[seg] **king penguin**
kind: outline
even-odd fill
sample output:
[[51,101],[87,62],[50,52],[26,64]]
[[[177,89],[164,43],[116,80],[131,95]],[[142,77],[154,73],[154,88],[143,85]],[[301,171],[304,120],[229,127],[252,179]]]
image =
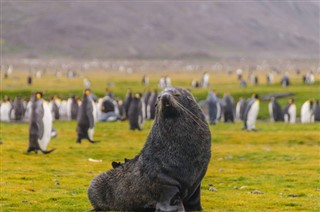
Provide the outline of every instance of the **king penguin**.
[[141,99],[142,94],[138,93],[136,94],[135,94],[131,101],[131,103],[128,112],[128,117],[130,126],[130,130],[136,130],[134,129],[142,130],[143,118],[143,109],[144,109],[142,105],[143,103]]
[[82,139],[86,139],[90,140],[88,141],[92,143],[96,142],[93,139],[94,129],[95,123],[97,119],[96,114],[96,109],[95,104],[91,97],[91,90],[89,89],[85,89],[85,90],[82,103],[79,109],[79,111],[77,119],[77,131],[78,137],[76,142],[80,144]]
[[76,120],[77,118],[78,113],[79,109],[79,105],[75,96],[76,95],[72,95],[68,100],[67,103],[67,114],[68,120]]
[[23,102],[20,96],[17,96],[15,99],[15,100],[12,105],[11,116],[16,121],[20,121],[22,120],[24,116],[25,110],[23,103]]
[[218,99],[215,93],[215,91],[209,91],[208,96],[206,100],[209,116],[209,123],[212,125],[216,124],[216,123],[218,116]]
[[268,107],[269,108],[269,112],[271,121],[275,122],[284,121],[284,117],[283,112],[280,105],[275,98],[276,97],[271,97]]
[[236,106],[236,119],[238,120],[242,120],[243,122],[244,118],[244,113],[247,105],[245,104],[247,104],[246,100],[242,97],[241,96]]
[[296,122],[296,106],[294,102],[294,99],[289,99],[287,104],[284,109],[284,119],[285,123],[290,123],[292,124]]
[[313,107],[314,103],[313,100],[308,100],[302,105],[301,110],[301,123],[313,123],[314,121],[314,114]]
[[256,94],[254,94],[252,98],[249,101],[246,108],[244,115],[244,125],[243,129],[245,129],[249,131],[256,131],[255,125],[256,121],[259,111],[259,104],[260,106],[259,96]]
[[314,107],[314,119],[317,123],[318,122],[320,121],[320,104],[319,100],[316,100],[316,103]]
[[52,124],[52,116],[48,103],[42,99],[43,93],[41,92],[36,92],[34,96],[32,97],[31,114],[29,128],[29,146],[27,152],[29,152],[33,151],[37,153],[40,150],[42,153],[47,154],[55,150],[56,149],[52,149],[48,151],[46,150],[47,146],[49,143],[51,138]]
[[10,122],[10,112],[12,108],[12,105],[9,98],[6,96],[5,96],[2,103],[1,102],[0,111],[0,121],[5,122]]

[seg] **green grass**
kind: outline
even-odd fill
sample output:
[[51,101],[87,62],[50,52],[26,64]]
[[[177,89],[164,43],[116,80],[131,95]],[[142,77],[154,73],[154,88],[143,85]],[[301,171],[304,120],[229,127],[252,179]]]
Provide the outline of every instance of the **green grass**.
[[[320,170],[319,166],[320,158],[319,149],[320,141],[319,124],[301,124],[289,125],[282,123],[275,123],[257,122],[258,132],[249,132],[241,131],[241,123],[231,124],[220,123],[215,126],[211,126],[212,138],[212,156],[207,173],[202,184],[202,203],[205,211],[265,211],[269,210],[278,211],[320,211],[320,189],[319,178]],[[87,197],[87,189],[91,179],[100,173],[111,169],[111,162],[134,157],[142,149],[152,123],[151,121],[146,122],[143,131],[139,132],[128,131],[128,122],[106,123],[97,123],[95,139],[102,141],[94,145],[84,140],[82,144],[75,144],[76,135],[75,131],[76,122],[57,121],[54,124],[59,136],[51,141],[48,148],[58,148],[51,155],[25,154],[28,144],[28,124],[1,123],[2,138],[1,153],[1,211],[85,211],[92,208]],[[87,158],[100,159],[104,161],[100,163],[89,162]],[[209,184],[213,184],[217,191],[209,191]],[[255,190],[259,190],[265,194],[250,194]]]
[[[320,124],[298,124],[290,125],[282,123],[270,123],[262,120],[269,117],[267,106],[268,102],[262,102],[260,107],[259,120],[255,126],[261,130],[257,132],[246,132],[241,130],[242,123],[228,124],[220,123],[211,127],[212,137],[212,156],[207,173],[203,181],[201,193],[202,203],[205,212],[218,211],[320,211],[320,184],[319,180],[320,172]],[[128,122],[106,123],[97,123],[95,131],[95,140],[101,140],[96,145],[85,141],[81,144],[76,144],[76,122],[58,121],[53,123],[58,133],[58,137],[51,140],[48,149],[57,148],[55,152],[48,155],[24,153],[28,146],[28,123],[0,123],[1,141],[1,188],[0,211],[86,211],[92,208],[87,197],[87,189],[91,180],[100,173],[111,169],[111,162],[134,157],[142,149],[151,126],[153,122],[147,121],[144,126],[144,130],[140,132],[129,131]],[[263,82],[264,76],[263,72],[260,77],[261,85],[257,86],[250,85],[246,88],[240,88],[235,76],[230,76],[223,73],[211,73],[210,83],[221,95],[225,92],[231,93],[236,100],[241,96],[248,98],[254,92],[261,95],[277,92],[295,92],[298,116],[303,102],[310,98],[320,99],[320,82],[310,85],[303,85],[299,76],[292,77],[292,86],[283,89],[279,84],[267,85]],[[30,88],[26,83],[27,71],[18,70],[8,79],[1,79],[1,97],[5,95],[13,97],[17,95],[29,97],[31,92],[39,90],[45,91],[45,98],[55,94],[67,98],[71,93],[81,96],[83,85],[82,78],[73,79],[55,78],[50,72],[41,79],[34,79],[34,83]],[[118,97],[123,98],[127,88],[131,87],[134,92],[142,92],[145,88],[139,83],[144,73],[137,73],[130,75],[122,73],[96,71],[83,73],[81,77],[88,77],[92,82],[92,89],[99,96],[103,95],[108,82],[114,82],[115,86],[111,88]],[[177,74],[169,73],[175,86],[189,87],[192,80],[200,77],[202,73],[191,73],[181,72]],[[149,73],[150,81],[148,88],[156,88],[159,77],[165,73],[153,71]],[[197,100],[205,99],[209,89],[191,89]],[[100,163],[90,162],[89,158],[104,160]],[[209,184],[213,184],[217,191],[209,191]],[[259,190],[265,194],[251,194],[255,190]],[[287,99],[278,100],[283,107]],[[280,76],[276,76],[275,82],[279,81]]]

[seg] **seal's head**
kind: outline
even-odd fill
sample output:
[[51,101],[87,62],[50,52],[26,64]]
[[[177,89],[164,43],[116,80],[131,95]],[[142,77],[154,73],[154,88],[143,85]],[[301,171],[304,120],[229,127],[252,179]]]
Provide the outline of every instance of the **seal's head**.
[[156,109],[156,119],[169,120],[177,119],[185,117],[192,117],[192,119],[203,119],[203,114],[197,103],[191,93],[185,89],[174,87],[168,87],[161,92],[158,97],[156,104],[155,103]]

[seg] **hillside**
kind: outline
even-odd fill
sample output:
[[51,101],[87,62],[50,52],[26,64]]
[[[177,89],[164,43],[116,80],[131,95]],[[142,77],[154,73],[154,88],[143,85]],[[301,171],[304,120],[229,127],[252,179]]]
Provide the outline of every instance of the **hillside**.
[[244,57],[275,58],[318,58],[320,49],[319,38],[320,2],[265,2],[260,1],[223,3],[224,2],[196,2],[162,1],[150,2],[114,2],[100,1],[88,2],[74,1],[64,2],[60,1],[44,2],[39,1],[21,2],[1,2],[2,17],[1,44],[4,57],[15,58],[19,57],[40,58],[71,58],[86,59],[95,58],[108,59],[113,58],[158,59]]

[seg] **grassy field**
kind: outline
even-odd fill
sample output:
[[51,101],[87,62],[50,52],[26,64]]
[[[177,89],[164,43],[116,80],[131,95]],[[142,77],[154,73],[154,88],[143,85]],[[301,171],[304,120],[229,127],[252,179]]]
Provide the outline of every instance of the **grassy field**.
[[[282,123],[275,123],[257,122],[258,132],[249,132],[241,131],[241,123],[231,124],[219,124],[211,127],[212,137],[212,156],[207,173],[202,184],[202,203],[205,211],[265,211],[269,210],[278,211],[320,211],[320,188],[319,179],[320,169],[319,165],[320,159],[319,147],[320,143],[319,124],[301,124],[289,125]],[[25,154],[28,144],[28,124],[1,123],[2,138],[1,153],[1,211],[85,211],[92,208],[87,198],[87,189],[91,179],[100,173],[111,169],[111,161],[121,161],[125,158],[131,158],[138,154],[143,146],[152,123],[151,121],[146,122],[144,131],[128,131],[128,122],[106,123],[97,123],[95,139],[102,142],[94,144],[85,141],[81,144],[75,144],[76,135],[75,130],[77,122],[55,121],[54,126],[58,132],[58,137],[51,140],[48,148],[58,148],[51,155]],[[99,163],[91,162],[89,158],[103,160]],[[209,191],[210,183],[218,191]],[[263,194],[251,194],[256,190],[263,192]]]
[[[216,211],[320,211],[320,150],[320,124],[299,124],[290,125],[283,123],[270,123],[265,120],[269,117],[267,106],[268,102],[262,102],[260,107],[259,120],[256,125],[258,132],[246,132],[241,130],[242,123],[228,124],[220,123],[211,127],[212,137],[212,156],[207,173],[202,184],[202,204],[205,212]],[[130,132],[128,122],[104,123],[97,123],[95,131],[95,140],[101,140],[96,145],[85,141],[81,144],[76,144],[76,121],[55,121],[54,126],[58,133],[58,137],[51,140],[48,149],[57,148],[52,154],[46,155],[25,153],[28,146],[28,123],[0,123],[1,141],[1,192],[0,211],[86,211],[92,208],[87,197],[87,189],[91,180],[100,173],[111,169],[111,162],[134,157],[142,148],[153,122],[147,121],[144,125],[144,130],[140,132]],[[319,81],[312,85],[306,85],[302,84],[301,76],[292,76],[292,86],[283,89],[279,84],[280,76],[276,76],[274,85],[265,85],[265,73],[259,74],[260,82],[259,86],[250,85],[246,88],[240,88],[235,75],[230,75],[223,73],[210,73],[211,88],[216,88],[221,95],[225,92],[229,92],[236,100],[241,96],[249,98],[254,91],[261,95],[278,92],[294,92],[299,116],[301,104],[310,98],[320,99],[320,85]],[[113,82],[114,86],[110,87],[118,97],[123,98],[127,88],[131,87],[134,92],[142,92],[147,88],[153,89],[157,87],[158,80],[161,75],[170,74],[173,85],[191,88],[191,80],[200,78],[202,73],[173,72],[163,73],[150,72],[150,85],[144,88],[140,82],[144,73],[127,74],[123,73],[95,71],[82,73],[82,77],[88,77],[92,83],[92,89],[98,96],[102,96],[109,82]],[[81,95],[83,87],[83,78],[70,79],[53,77],[53,73],[49,73],[40,79],[35,79],[32,87],[26,84],[27,71],[18,70],[8,79],[1,79],[1,97],[5,95],[13,97],[20,95],[28,98],[33,91],[41,90],[45,92],[45,98],[55,94],[66,98],[71,94]],[[197,100],[205,99],[208,93],[209,89],[191,89]],[[287,98],[279,99],[280,105],[285,106]],[[89,158],[101,160],[103,162],[90,162]],[[214,187],[217,191],[209,191],[210,187]]]
[[[107,72],[99,70],[93,71],[88,71],[81,73],[81,77],[72,79],[68,79],[64,77],[56,78],[53,71],[48,73],[39,79],[35,78],[32,86],[27,86],[27,81],[28,71],[24,70],[18,70],[8,79],[3,79],[1,83],[2,90],[1,97],[5,95],[9,96],[13,98],[18,95],[25,97],[30,97],[31,92],[40,91],[45,91],[45,99],[55,95],[66,98],[73,94],[82,97],[83,87],[83,77],[87,77],[92,83],[92,91],[99,97],[104,96],[106,87],[114,92],[115,96],[123,99],[128,88],[131,88],[133,92],[143,92],[147,89],[153,90],[158,88],[158,82],[161,76],[168,75],[171,77],[173,85],[189,88],[198,101],[206,99],[209,89],[215,88],[222,99],[223,93],[230,93],[237,102],[240,97],[250,98],[254,92],[261,96],[272,93],[289,92],[294,93],[294,97],[296,101],[297,109],[297,115],[300,116],[300,109],[303,103],[309,99],[320,99],[320,83],[319,79],[314,85],[307,85],[302,83],[302,76],[292,73],[290,79],[292,85],[284,89],[280,84],[281,75],[275,75],[274,85],[266,85],[266,72],[258,73],[260,82],[258,86],[248,83],[248,87],[242,89],[235,74],[231,75],[223,72],[210,72],[210,88],[191,88],[191,82],[195,79],[200,80],[202,72],[184,72],[180,70],[160,72],[151,71],[148,74],[150,81],[149,85],[144,87],[141,83],[142,76],[146,73],[140,72],[130,74],[117,72],[113,71]],[[263,101],[260,108],[259,119],[266,119],[269,117],[268,110],[268,101]],[[283,108],[287,102],[287,98],[283,98],[278,101]],[[247,79],[247,74],[244,74],[244,78]],[[113,83],[113,86],[109,86],[108,83]]]

